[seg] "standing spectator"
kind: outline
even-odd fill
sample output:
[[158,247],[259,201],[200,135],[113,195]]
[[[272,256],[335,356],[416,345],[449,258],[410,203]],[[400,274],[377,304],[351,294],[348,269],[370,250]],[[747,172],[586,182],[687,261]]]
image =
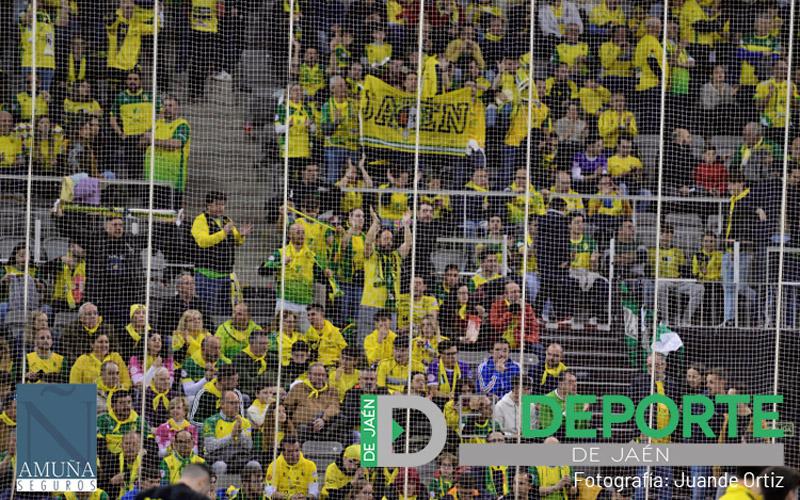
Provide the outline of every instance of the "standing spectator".
[[324,150],[326,165],[326,177],[329,183],[334,183],[339,180],[342,172],[346,167],[348,158],[354,161],[358,135],[358,114],[356,102],[349,98],[347,84],[343,77],[336,75],[331,78],[331,96],[322,107],[321,122],[322,131],[325,136]]
[[[728,191],[731,196],[725,230],[725,245],[726,251],[722,260],[722,276],[724,295],[724,321],[722,326],[734,326],[736,318],[736,300],[739,293],[743,293],[752,303],[757,297],[755,290],[751,287],[753,274],[752,270],[753,258],[761,248],[763,244],[763,234],[764,224],[767,220],[767,215],[756,195],[752,194],[744,178],[736,173],[729,177],[728,184]],[[740,246],[738,264],[739,284],[734,281],[736,263],[734,261],[734,245],[737,241]]]
[[[704,288],[704,297],[709,299],[705,301],[704,314],[706,320],[706,324],[718,324],[708,319],[712,317],[710,309],[718,311],[719,298],[721,295],[721,271],[723,254],[718,248],[717,236],[711,232],[706,232],[703,237],[701,249],[692,257],[692,275]],[[713,308],[706,307],[713,303]]]
[[188,310],[195,310],[199,312],[202,318],[206,316],[203,303],[199,296],[196,294],[195,280],[191,273],[185,272],[178,276],[175,282],[175,295],[165,301],[161,308],[158,318],[158,331],[169,334],[178,330],[178,324],[184,313]]
[[247,418],[243,417],[240,410],[242,405],[240,397],[235,391],[226,391],[221,394],[219,412],[206,419],[203,425],[203,434],[206,460],[211,463],[214,471],[218,476],[227,472],[236,473],[241,470],[242,466],[249,461],[253,444],[251,432],[252,425]]
[[[621,93],[627,96],[631,95],[636,82],[633,74],[632,55],[632,49],[629,42],[629,30],[623,25],[614,28],[613,36],[599,46],[599,58],[602,70],[602,84],[615,93]],[[597,6],[593,11],[597,10]]]
[[41,82],[41,89],[46,92],[50,92],[50,87],[54,77],[56,65],[56,41],[60,39],[61,31],[65,29],[69,22],[69,10],[67,2],[60,2],[55,21],[51,17],[40,5],[36,12],[36,33],[33,29],[33,2],[29,2],[24,11],[19,14],[19,30],[20,36],[19,40],[21,57],[20,64],[23,74],[30,75],[34,70],[34,57],[36,62],[36,79]]
[[[189,80],[189,102],[194,101],[205,96],[206,92],[206,81],[208,76],[212,74],[221,80],[225,79],[220,70],[220,45],[219,26],[220,22],[218,9],[221,4],[217,4],[214,0],[192,0],[189,19],[191,30],[189,45],[191,49]],[[226,78],[230,80],[230,74]]]
[[670,169],[664,169],[664,188],[668,193],[676,195],[687,196],[692,193],[692,186],[694,185],[693,174],[695,162],[695,158],[693,150],[693,139],[691,134],[686,128],[675,128],[672,133],[672,141],[664,145],[664,160],[670,162]]
[[[787,121],[797,107],[800,96],[796,85],[793,81],[787,86],[788,67],[785,60],[776,60],[773,66],[772,77],[759,83],[755,89],[754,102],[761,112],[760,122],[766,129],[766,136],[773,141],[782,141]],[[787,94],[790,93],[790,109],[786,110]]]
[[332,323],[326,319],[325,312],[325,308],[319,304],[313,304],[307,307],[308,318],[310,325],[305,334],[306,338],[314,342],[317,347],[318,359],[326,368],[336,366],[339,362],[343,351],[348,345],[338,328]]
[[478,368],[478,389],[481,393],[490,394],[501,397],[510,391],[513,386],[514,380],[519,379],[520,367],[515,361],[509,359],[510,347],[507,341],[502,338],[494,342],[492,353],[489,358],[481,363]]
[[152,175],[154,181],[162,181],[171,184],[170,192],[164,192],[161,186],[156,187],[157,191],[155,202],[157,208],[172,208],[177,210],[185,208],[184,197],[188,180],[188,165],[191,137],[189,122],[180,115],[179,103],[176,97],[168,96],[163,99],[163,104],[160,115],[155,123],[155,134],[149,131],[144,134],[142,140],[149,145],[154,135],[155,151],[148,145],[148,151],[144,158],[144,178],[148,181],[151,177],[151,155],[155,156],[155,169]]
[[52,294],[49,302],[55,312],[74,310],[82,304],[85,296],[86,278],[86,254],[84,248],[71,240],[68,245],[67,253],[59,258],[50,261],[42,266],[42,274],[52,279]]
[[[23,155],[23,142],[14,129],[14,124],[13,115],[7,111],[0,110],[0,171],[10,174],[21,174]],[[3,190],[6,191],[9,187],[4,185]]]
[[233,272],[235,257],[235,247],[243,244],[254,227],[249,224],[236,225],[225,213],[226,194],[216,191],[209,191],[205,197],[206,210],[194,219],[191,232],[197,247],[195,261],[195,278],[198,288],[198,294],[205,305],[206,310],[212,314],[221,315],[227,314],[232,303],[231,288],[235,278]]
[[[124,166],[124,174],[126,178],[137,179],[141,178],[141,167],[147,138],[145,134],[150,130],[153,102],[153,96],[143,90],[140,73],[132,68],[127,73],[125,89],[116,95],[109,114],[111,127],[116,135],[118,143],[118,149],[115,159],[117,164]],[[156,99],[155,107],[160,108],[160,102]]]
[[566,319],[571,309],[570,305],[571,299],[568,289],[569,285],[570,245],[567,219],[565,215],[566,204],[562,198],[556,198],[550,204],[548,211],[539,228],[539,243],[537,247],[537,261],[542,279],[542,296],[550,300],[552,307],[553,316],[549,316],[547,305],[543,309],[543,319],[559,321]]
[[355,323],[358,316],[358,309],[362,296],[364,284],[364,251],[365,235],[363,231],[364,223],[364,211],[360,208],[355,208],[349,214],[347,226],[341,236],[340,243],[334,257],[337,282],[345,296],[338,298],[338,320],[341,325],[345,325]]
[[638,42],[634,52],[633,63],[639,73],[639,79],[636,89],[639,119],[642,124],[642,134],[653,134],[658,132],[658,125],[660,121],[660,110],[661,82],[663,78],[669,78],[670,71],[669,64],[664,55],[664,50],[661,44],[662,30],[662,21],[656,17],[648,17],[645,21],[646,34]]
[[303,333],[308,330],[309,326],[307,307],[313,303],[315,281],[323,277],[329,279],[333,276],[333,272],[322,265],[317,254],[311,249],[306,241],[306,233],[303,225],[295,221],[289,228],[287,245],[270,256],[264,263],[260,273],[277,273],[276,282],[279,288],[275,309],[276,313],[285,310],[293,312],[298,316],[300,329]]
[[569,240],[571,257],[569,275],[573,286],[567,289],[575,292],[573,312],[573,317],[577,324],[581,323],[579,319],[588,316],[590,325],[596,325],[599,318],[603,317],[608,295],[608,281],[597,272],[600,256],[596,242],[585,230],[585,218],[581,215],[576,213],[571,219],[569,229]]
[[140,243],[131,235],[125,234],[125,222],[121,216],[113,216],[103,222],[103,231],[86,231],[81,234],[86,240],[81,244],[87,251],[87,299],[98,305],[107,321],[118,329],[124,328],[128,321],[130,312],[130,305],[141,302],[145,280],[143,274]]
[[[297,83],[290,85],[288,97],[278,105],[275,116],[274,126],[282,158],[288,157],[292,170],[296,170],[302,164],[310,160],[312,156],[312,136],[316,131],[316,125],[314,121],[313,113],[304,101],[303,88]],[[287,141],[287,130],[288,132],[288,145]]]
[[120,0],[118,9],[111,15],[105,27],[107,47],[106,67],[112,94],[119,91],[119,83],[139,66],[143,36],[153,34],[153,25],[142,20],[134,0]]
[[[573,2],[565,0],[548,0],[541,5],[538,12],[539,28],[549,42],[551,47],[555,45],[556,41],[562,39],[567,24],[573,24],[577,25],[579,34],[583,34],[583,23],[578,9]],[[549,55],[550,51],[544,52]]]
[[358,323],[359,327],[358,336],[362,343],[380,310],[385,309],[391,314],[396,313],[397,298],[400,293],[400,271],[402,262],[408,255],[411,249],[412,239],[409,214],[405,215],[400,223],[403,230],[403,242],[395,251],[392,231],[387,229],[381,230],[381,222],[374,210],[371,209],[372,222],[365,239],[364,249],[365,267],[365,278]]
[[739,115],[736,97],[739,90],[738,86],[727,83],[726,78],[726,67],[722,65],[715,65],[710,80],[702,86],[700,102],[705,120],[703,135],[727,135],[732,131],[731,122],[733,118]]

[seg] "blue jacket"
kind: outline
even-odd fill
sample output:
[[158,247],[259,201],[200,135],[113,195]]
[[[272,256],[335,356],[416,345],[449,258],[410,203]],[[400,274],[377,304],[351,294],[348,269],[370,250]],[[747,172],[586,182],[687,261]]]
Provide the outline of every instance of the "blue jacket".
[[506,363],[506,369],[501,373],[496,370],[493,358],[490,356],[487,360],[480,364],[478,368],[478,387],[480,392],[489,394],[493,394],[501,397],[512,390],[513,385],[515,381],[519,380],[520,374],[520,366],[515,362],[509,359]]

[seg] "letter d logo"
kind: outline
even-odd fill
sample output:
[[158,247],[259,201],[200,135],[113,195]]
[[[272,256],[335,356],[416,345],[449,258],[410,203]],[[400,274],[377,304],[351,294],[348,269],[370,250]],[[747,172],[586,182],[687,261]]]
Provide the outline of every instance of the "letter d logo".
[[[433,462],[446,444],[447,429],[443,414],[435,404],[426,398],[410,395],[362,395],[360,413],[361,451],[361,465],[365,467],[417,467]],[[421,451],[414,453],[394,453],[392,443],[405,430],[392,419],[393,409],[414,409],[425,415],[431,425],[431,436],[428,443]]]

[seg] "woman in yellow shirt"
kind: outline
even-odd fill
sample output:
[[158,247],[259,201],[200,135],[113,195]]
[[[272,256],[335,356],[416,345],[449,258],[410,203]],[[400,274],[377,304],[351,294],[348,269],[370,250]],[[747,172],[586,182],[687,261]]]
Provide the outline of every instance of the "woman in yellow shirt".
[[118,352],[109,352],[109,340],[107,335],[103,334],[99,334],[95,339],[90,353],[83,354],[76,360],[71,369],[69,379],[69,384],[91,384],[96,382],[100,375],[102,365],[107,361],[112,361],[119,367],[120,373],[120,381],[123,388],[128,389],[131,385],[131,381],[127,366]]
[[191,309],[184,312],[180,319],[176,330],[172,336],[172,345],[173,353],[176,363],[182,363],[184,359],[191,356],[200,349],[203,339],[211,335],[204,327],[202,313],[197,310]]

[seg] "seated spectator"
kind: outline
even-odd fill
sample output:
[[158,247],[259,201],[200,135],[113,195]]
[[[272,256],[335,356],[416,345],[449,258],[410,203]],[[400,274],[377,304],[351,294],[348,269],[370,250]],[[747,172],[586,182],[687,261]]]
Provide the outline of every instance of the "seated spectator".
[[494,405],[492,417],[496,428],[506,436],[512,439],[516,438],[520,432],[521,398],[529,389],[526,380],[517,379],[513,384],[511,391],[507,393]]
[[445,338],[439,343],[438,358],[433,360],[428,366],[427,373],[427,381],[430,394],[435,398],[440,398],[440,403],[458,398],[462,391],[463,382],[473,379],[470,367],[457,358],[458,350],[457,344]]
[[292,344],[289,364],[283,368],[282,385],[284,390],[288,390],[295,382],[307,380],[308,376],[308,371],[312,362],[310,347],[305,341],[299,340]]
[[301,498],[317,498],[319,494],[319,488],[316,464],[312,461],[305,458],[300,450],[301,446],[296,436],[290,436],[283,439],[281,446],[281,453],[274,461],[269,464],[266,475],[266,485],[265,492],[269,498]]
[[54,312],[71,311],[81,306],[85,298],[86,283],[86,253],[83,247],[74,241],[70,241],[65,255],[45,263],[42,267],[42,273],[52,284],[52,292],[49,302]]
[[112,170],[102,170],[97,138],[100,128],[100,120],[92,115],[80,115],[72,123],[68,134],[69,138],[64,167],[64,173],[68,175],[84,174],[92,178],[101,178],[112,179],[117,177]]
[[349,487],[359,473],[360,467],[360,444],[354,444],[345,448],[341,456],[327,466],[325,473],[325,481],[322,490],[322,498],[339,498],[351,491]]
[[[617,149],[614,155],[608,159],[608,173],[612,179],[619,187],[623,195],[634,194],[651,195],[650,191],[642,189],[643,184],[644,168],[642,162],[637,156],[633,155],[633,149],[632,142],[627,139],[620,139]],[[648,203],[639,203],[640,211],[646,211],[649,205]]]
[[[424,318],[430,316],[435,320],[438,316],[439,308],[439,304],[435,296],[431,295],[426,295],[427,287],[425,279],[417,274],[414,279],[414,315],[413,322],[418,328]],[[411,307],[410,303],[409,294],[401,294],[398,300],[397,308],[398,312],[397,317],[397,322],[398,328],[404,328],[408,327],[410,320],[409,316]]]
[[100,466],[98,470],[98,485],[105,491],[111,492],[112,498],[121,498],[134,487],[135,483],[134,479],[142,473],[142,460],[144,456],[144,451],[141,446],[141,433],[134,429],[123,434],[121,440],[121,450],[118,456],[111,457],[107,456],[100,460]]
[[524,303],[524,313],[520,287],[515,281],[506,281],[504,295],[493,302],[489,315],[490,325],[494,332],[494,339],[501,338],[507,342],[512,349],[517,349],[524,340],[527,350],[538,351],[542,349],[539,343],[539,328],[535,313],[530,304]]
[[[490,288],[494,287],[495,281],[501,279],[500,269],[500,265],[498,261],[497,254],[493,249],[484,249],[478,256],[480,267],[470,279],[468,284],[470,292],[475,293],[486,285]],[[488,299],[493,299],[492,290],[488,295]]]
[[[462,418],[463,426],[461,430],[461,436],[462,442],[474,444],[486,444],[489,436],[499,428],[493,419],[493,408],[492,399],[486,395],[477,395],[470,398],[468,411],[462,413]],[[511,383],[519,383],[518,378]]]
[[474,299],[467,285],[460,285],[457,290],[450,294],[442,309],[442,317],[441,326],[447,331],[452,333],[454,338],[464,347],[478,345],[481,323],[486,314],[486,309]]
[[123,389],[120,376],[120,367],[113,361],[109,360],[102,363],[100,370],[100,375],[97,379],[97,415],[107,411],[107,405],[109,396],[114,392]]
[[703,85],[701,94],[700,103],[704,118],[702,134],[707,136],[722,135],[729,135],[733,129],[731,125],[733,120],[731,118],[739,115],[736,97],[740,87],[726,83],[726,65],[716,65],[713,69],[710,80]]
[[615,149],[620,138],[626,138],[631,139],[638,135],[637,121],[633,113],[626,109],[624,94],[614,94],[611,98],[609,109],[601,113],[598,120],[598,133],[603,140],[606,148]]
[[612,94],[608,89],[598,83],[595,79],[587,78],[578,90],[575,97],[579,100],[582,109],[586,116],[593,121],[596,120],[600,112],[609,102]]
[[17,405],[15,396],[8,396],[2,402],[2,411],[0,414],[0,453],[7,453],[11,451],[13,446],[11,442],[16,434],[17,420]]
[[163,367],[156,369],[151,383],[146,386],[144,394],[145,404],[145,419],[151,427],[155,428],[166,422],[170,417],[170,400],[180,396],[178,392],[173,390],[170,378],[170,374],[167,368]]
[[329,385],[337,390],[340,398],[340,402],[344,402],[347,392],[354,388],[358,383],[360,374],[360,370],[356,368],[359,359],[355,348],[348,347],[343,350],[337,368],[329,367]]
[[[564,497],[568,498],[579,494],[579,489],[575,481],[575,476],[571,467],[566,465],[560,466],[539,465],[541,466],[533,466],[528,468],[529,476],[528,482],[532,493],[540,498],[548,498],[551,496]],[[544,440],[544,444],[558,444],[560,439],[550,436]]]
[[[719,250],[717,236],[711,232],[706,232],[703,237],[701,248],[692,258],[692,275],[704,289],[704,294],[709,300],[704,300],[704,316],[707,324],[718,325],[719,321],[711,314],[712,310],[719,313],[720,307],[719,299],[722,295],[721,281],[723,253]],[[706,307],[713,304],[712,308]]]
[[212,335],[204,327],[202,314],[198,310],[190,309],[183,312],[176,329],[172,335],[172,349],[174,357],[179,366],[199,351],[204,339]]
[[35,175],[56,175],[59,173],[58,168],[58,163],[62,154],[65,153],[67,144],[64,132],[59,124],[51,122],[50,116],[44,115],[37,118],[36,123],[36,131],[35,144],[31,144],[30,139],[24,142],[25,148],[30,151],[33,147],[32,155],[34,164],[33,166]]
[[779,174],[777,169],[778,165],[773,159],[782,157],[780,147],[764,136],[764,127],[757,123],[751,122],[745,125],[742,134],[742,142],[734,155],[729,166],[731,173],[735,172],[744,176],[748,182],[753,183],[772,178]]
[[726,167],[718,161],[717,152],[713,147],[708,147],[704,153],[703,161],[697,165],[694,174],[694,178],[699,194],[705,194],[716,197],[725,197],[727,190],[727,185],[728,173]]
[[149,433],[149,427],[133,409],[131,393],[126,390],[120,390],[111,393],[106,413],[101,414],[97,416],[97,432],[98,440],[103,440],[106,445],[103,449],[115,456],[122,451],[121,447],[123,436],[129,433],[143,428]]
[[172,444],[177,433],[184,430],[188,431],[192,438],[194,451],[197,452],[198,440],[198,429],[189,422],[186,418],[188,411],[188,402],[186,398],[182,396],[178,396],[169,400],[169,411],[170,417],[162,424],[155,429],[154,436],[159,449],[159,456],[163,457],[167,455],[172,448]]
[[242,302],[237,304],[233,308],[232,318],[220,324],[216,331],[215,336],[220,337],[222,353],[224,357],[233,358],[243,349],[248,345],[250,335],[256,330],[261,330],[261,326],[255,323],[251,318],[247,304]]
[[222,395],[220,402],[219,412],[211,416],[203,422],[204,454],[206,461],[212,464],[212,468],[218,476],[227,472],[236,473],[241,470],[242,466],[249,461],[252,451],[253,444],[252,437],[252,426],[249,420],[241,415],[242,402],[237,393],[233,391],[225,391]]
[[447,339],[447,337],[442,336],[437,319],[432,315],[426,315],[422,320],[418,328],[414,330],[414,337],[412,340],[412,360],[420,362],[423,366],[427,367],[432,360],[438,356],[438,346],[440,342]]
[[[0,151],[2,154],[0,157],[0,166],[7,174],[23,174],[24,151],[22,138],[18,135],[14,129],[14,122],[12,114],[6,111],[0,110]],[[9,186],[4,185],[4,190]]]
[[[273,385],[265,385],[256,391],[256,395],[252,400],[251,404],[246,411],[246,415],[253,425],[255,430],[258,430],[265,425],[271,425],[265,419],[267,410],[269,406],[275,403],[277,390]],[[256,441],[254,438],[254,445],[257,450]]]
[[143,342],[140,341],[150,332],[151,328],[147,321],[147,312],[143,304],[134,304],[130,306],[130,321],[125,327],[123,332],[118,336],[117,348],[124,359],[128,360],[133,356],[139,353],[143,352]]
[[52,337],[49,328],[44,328],[36,331],[34,338],[34,350],[26,354],[26,363],[27,371],[25,378],[25,383],[64,383],[67,378],[66,364],[63,356],[52,351]]
[[270,327],[269,340],[269,352],[277,356],[283,367],[288,366],[291,356],[293,344],[300,341],[305,342],[305,336],[297,330],[297,315],[289,310],[283,310],[283,312],[276,315]]
[[188,418],[191,423],[196,426],[201,426],[205,420],[212,416],[221,405],[222,394],[226,392],[233,392],[241,403],[239,414],[244,414],[244,403],[241,392],[238,389],[238,374],[232,365],[221,365],[218,371],[215,378],[205,383],[195,396]]
[[[576,195],[580,194],[572,188],[572,178],[570,172],[565,170],[559,170],[554,177],[554,184],[547,190],[542,192],[548,199],[548,206],[556,198],[564,200],[566,204],[566,212],[571,212],[578,211],[583,212],[585,209],[583,199]],[[574,195],[569,197],[562,197],[558,194],[563,194]]]
[[[530,216],[540,216],[545,214],[545,208],[544,199],[541,193],[537,191],[528,178],[526,169],[522,168],[516,170],[514,181],[504,190],[508,192],[521,193],[514,198],[509,199],[506,203],[507,215],[506,219],[510,224],[519,225],[523,223],[525,215],[525,204],[529,203],[528,212]],[[526,188],[529,194],[525,194]]]
[[397,334],[391,330],[391,317],[388,313],[380,312],[375,315],[375,330],[365,338],[363,349],[369,365],[376,365],[382,361],[387,360],[392,358],[394,345]]
[[165,456],[161,461],[160,465],[161,475],[161,484],[175,484],[179,482],[182,473],[185,466],[189,464],[202,464],[206,461],[196,453],[196,437],[188,430],[181,430],[176,432],[173,440],[170,453]]
[[186,311],[191,310],[195,310],[199,312],[201,318],[207,317],[203,302],[196,292],[195,281],[193,275],[185,272],[179,275],[175,281],[175,295],[166,300],[161,307],[158,317],[158,331],[166,333],[180,331],[179,323]]
[[318,360],[328,367],[335,366],[338,362],[342,352],[348,345],[341,333],[339,329],[326,319],[325,312],[325,308],[319,304],[313,304],[307,307],[310,326],[305,335],[306,338],[313,343],[313,349],[317,352]]
[[288,414],[293,425],[301,439],[337,440],[337,418],[340,412],[339,397],[338,391],[328,384],[328,373],[320,362],[310,364],[307,379],[292,386],[284,402]]
[[131,388],[131,379],[126,365],[119,353],[115,352],[109,352],[109,340],[106,334],[100,333],[96,335],[91,351],[78,357],[70,370],[69,381],[70,384],[88,384],[95,383],[100,375],[101,365],[106,361],[112,361],[117,365],[120,371],[120,377],[122,385],[125,389]]
[[555,122],[555,132],[558,138],[560,148],[565,151],[567,157],[572,158],[581,149],[587,138],[588,132],[588,125],[586,120],[581,117],[580,109],[577,104],[571,103],[567,108],[566,114]]
[[430,498],[447,498],[453,488],[458,464],[458,459],[454,454],[447,452],[443,452],[437,458],[437,467],[432,479],[428,486],[428,493]]
[[170,379],[170,386],[174,380],[175,367],[173,358],[170,357],[162,358],[162,351],[163,345],[161,335],[157,333],[150,333],[147,337],[147,359],[142,362],[142,356],[138,355],[131,356],[129,363],[129,368],[132,382],[134,386],[145,387],[149,385],[156,370],[163,367],[167,369]]
[[[148,459],[143,462],[139,476],[134,482],[133,488],[129,490],[122,496],[120,500],[135,500],[140,493],[159,487],[161,483],[161,471],[155,466],[150,464]],[[99,489],[95,491],[103,491]]]
[[[555,407],[562,409],[562,413],[566,410],[566,406],[568,397],[577,394],[577,378],[575,374],[567,370],[562,372],[558,378],[558,383],[556,389],[546,395],[555,402]],[[554,417],[553,408],[548,404],[542,404],[539,408],[538,429],[545,429],[550,427]],[[574,403],[574,411],[587,411],[590,406],[587,404],[581,405],[578,403]],[[586,428],[588,424],[585,420],[576,424],[576,428]],[[564,439],[564,433],[563,428],[556,433],[559,435],[558,439]]]
[[426,371],[423,364],[410,358],[409,345],[407,334],[402,336],[397,336],[394,340],[392,358],[383,360],[378,364],[377,371],[377,383],[378,387],[384,387],[388,390],[390,394],[402,393],[408,384],[410,373],[415,372],[423,373]]
[[88,81],[82,81],[74,88],[72,93],[63,100],[63,123],[67,125],[78,119],[80,115],[88,115],[101,118],[103,114],[103,110],[100,104],[94,97],[92,93],[92,84]]
[[601,139],[590,140],[590,139],[584,151],[576,154],[572,165],[572,180],[580,193],[590,193],[595,189],[597,178],[608,173],[607,162],[603,147],[604,141]]
[[633,210],[629,201],[620,198],[621,194],[617,192],[611,177],[607,175],[602,175],[598,181],[598,196],[606,196],[609,198],[593,198],[589,200],[587,214],[593,224],[597,225],[601,237],[603,241],[607,241],[613,233],[615,233],[622,219],[632,214]]
[[207,336],[202,342],[200,350],[197,351],[182,365],[181,380],[184,392],[188,397],[193,398],[204,386],[208,382],[212,381],[221,367],[232,363],[229,359],[221,356],[219,339],[212,336]]
[[[659,266],[658,295],[659,307],[663,320],[671,324],[686,325],[693,324],[694,313],[701,304],[703,299],[704,288],[702,284],[682,280],[690,275],[686,258],[682,249],[673,246],[672,240],[675,232],[674,228],[668,224],[663,224],[661,228],[661,235],[660,239],[661,247],[658,253],[660,260]],[[673,290],[680,295],[688,297],[688,304],[680,318],[675,318],[670,315],[670,294]],[[649,252],[649,262],[655,274],[657,249],[651,248]]]
[[255,330],[250,334],[249,343],[233,360],[233,366],[239,375],[239,381],[242,392],[253,399],[260,388],[266,383],[272,385],[276,382],[278,361],[276,353],[269,351],[270,344],[268,334],[262,330]]
[[561,27],[569,23],[577,25],[579,33],[583,33],[583,25],[579,10],[573,2],[565,0],[548,0],[539,7],[538,17],[539,23],[539,28],[545,36],[552,40],[559,40],[563,37]]
[[519,378],[520,368],[518,364],[514,361],[509,359],[510,349],[508,341],[504,339],[498,339],[494,344],[491,355],[478,366],[478,391],[485,394],[492,394],[496,396],[501,397],[511,390],[514,378]]
[[597,272],[600,256],[596,242],[585,230],[585,218],[581,215],[574,215],[570,222],[570,234],[569,239],[572,258],[569,271],[570,278],[577,287],[574,293],[579,294],[572,299],[575,305],[573,313],[574,326],[582,324],[584,318],[588,315],[589,324],[596,325],[599,318],[606,318],[605,310],[608,293],[608,281]]
[[551,343],[546,349],[543,364],[540,359],[540,363],[529,370],[531,378],[531,393],[536,394],[547,394],[556,389],[558,379],[561,374],[569,368],[562,362],[564,354],[562,346],[557,343]]

